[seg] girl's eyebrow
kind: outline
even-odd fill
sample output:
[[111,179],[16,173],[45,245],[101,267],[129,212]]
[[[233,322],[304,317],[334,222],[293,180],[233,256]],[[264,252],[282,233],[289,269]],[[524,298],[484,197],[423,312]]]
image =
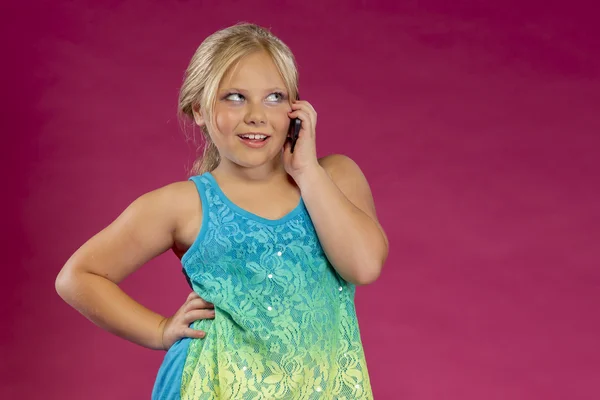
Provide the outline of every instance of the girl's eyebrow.
[[221,88],[220,91],[223,92],[246,92],[246,90],[241,89],[233,87],[229,88]]

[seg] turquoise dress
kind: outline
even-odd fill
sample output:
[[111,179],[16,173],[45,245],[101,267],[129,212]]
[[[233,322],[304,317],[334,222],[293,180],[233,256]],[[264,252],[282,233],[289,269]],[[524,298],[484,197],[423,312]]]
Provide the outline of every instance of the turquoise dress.
[[215,319],[195,321],[191,326],[207,333],[204,339],[183,339],[174,344],[166,354],[157,376],[151,399],[229,399],[233,400],[268,399],[373,399],[354,304],[355,286],[342,279],[329,262],[320,244],[314,227],[302,199],[295,209],[281,219],[271,220],[260,217],[237,206],[226,197],[211,174],[206,173],[190,178],[196,185],[202,202],[203,218],[199,235],[181,260],[184,272],[193,290],[215,306]]

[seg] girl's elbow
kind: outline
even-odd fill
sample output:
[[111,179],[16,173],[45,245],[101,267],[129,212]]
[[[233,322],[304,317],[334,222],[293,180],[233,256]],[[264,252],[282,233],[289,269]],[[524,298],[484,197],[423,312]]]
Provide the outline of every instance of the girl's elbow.
[[65,298],[72,287],[74,279],[71,272],[63,268],[56,277],[55,282],[55,289],[57,293],[61,298],[65,299]]
[[371,284],[375,282],[379,277],[381,273],[381,269],[382,269],[380,265],[377,265],[372,268],[366,268],[358,274],[355,278],[354,284],[358,286],[363,286]]
[[58,295],[64,300],[68,302],[68,300],[77,289],[80,283],[81,278],[81,274],[76,269],[69,265],[65,265],[58,274],[55,280],[55,289]]

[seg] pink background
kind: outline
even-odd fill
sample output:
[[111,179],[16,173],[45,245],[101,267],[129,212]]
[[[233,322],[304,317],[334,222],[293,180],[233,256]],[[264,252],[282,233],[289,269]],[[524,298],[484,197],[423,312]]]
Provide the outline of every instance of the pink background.
[[[302,95],[320,112],[317,129],[319,154],[344,153],[356,160],[370,180],[381,220],[391,241],[391,254],[379,282],[358,289],[357,308],[376,399],[544,400],[600,399],[599,245],[600,35],[594,2],[476,1],[329,1],[305,2],[231,1],[36,1],[2,6],[2,136],[4,273],[1,285],[0,399],[147,399],[164,353],[143,349],[103,332],[62,302],[54,290],[54,278],[70,254],[140,194],[173,181],[185,179],[195,148],[186,142],[176,119],[176,99],[183,72],[196,47],[209,33],[242,20],[268,26],[294,50],[300,65]],[[167,253],[124,282],[124,289],[143,304],[163,314],[173,313],[189,293],[175,256]]]

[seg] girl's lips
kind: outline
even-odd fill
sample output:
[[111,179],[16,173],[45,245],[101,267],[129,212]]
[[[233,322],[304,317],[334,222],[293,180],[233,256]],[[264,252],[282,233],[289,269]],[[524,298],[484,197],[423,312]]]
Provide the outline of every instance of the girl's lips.
[[242,143],[251,148],[255,149],[264,147],[270,139],[270,136],[268,136],[264,139],[247,139],[240,136],[238,136]]
[[246,132],[242,134],[237,135],[239,136],[246,135],[261,135],[269,137],[270,135],[263,132],[261,132],[255,131],[257,132],[251,131],[253,132]]

